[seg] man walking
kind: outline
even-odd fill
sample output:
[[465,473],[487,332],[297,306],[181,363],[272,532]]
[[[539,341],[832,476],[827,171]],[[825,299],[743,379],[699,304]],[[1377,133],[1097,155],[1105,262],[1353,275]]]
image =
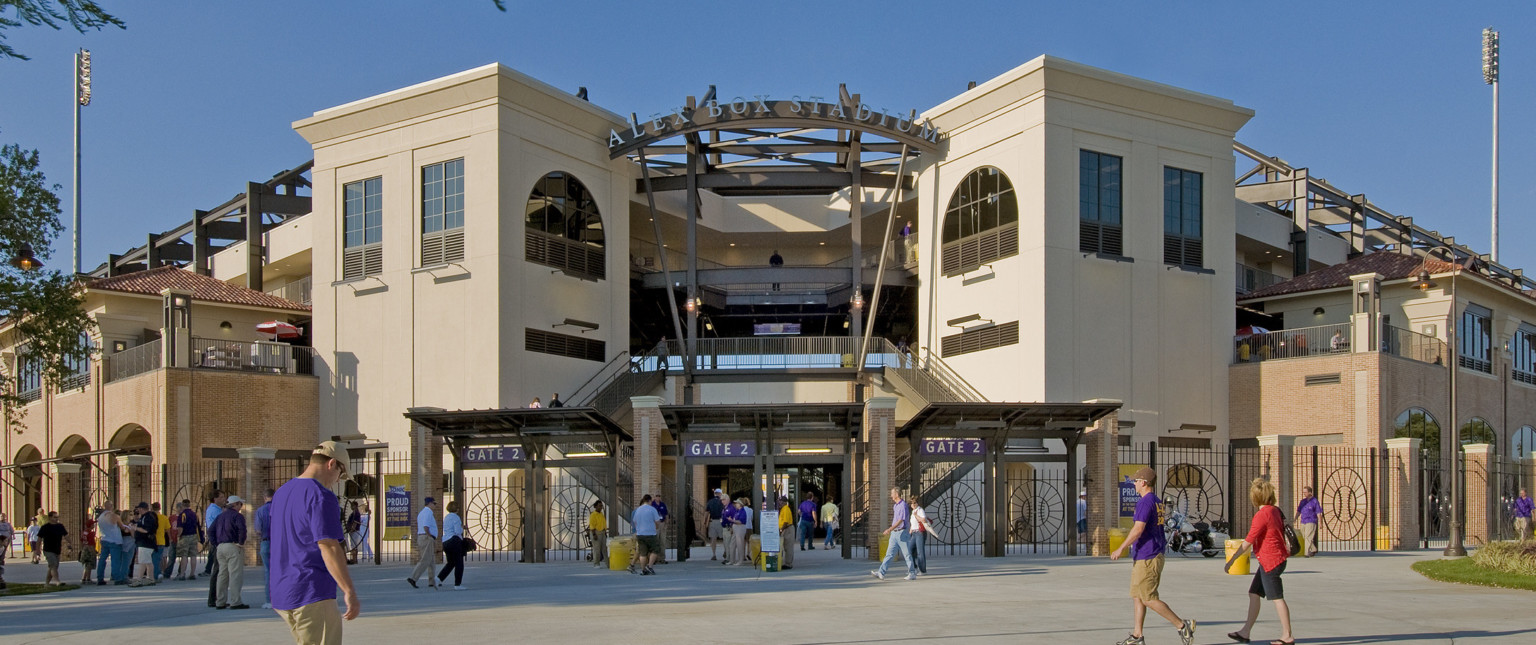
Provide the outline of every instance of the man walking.
[[1321,508],[1312,488],[1308,486],[1302,488],[1302,500],[1298,503],[1296,528],[1302,541],[1304,549],[1303,557],[1312,557],[1317,553],[1318,517],[1321,512]]
[[109,500],[103,504],[103,508],[97,517],[97,528],[101,544],[101,548],[97,565],[97,585],[105,585],[108,577],[112,579],[114,584],[126,584],[126,575],[123,571],[125,564],[122,553],[123,535],[117,515],[113,509],[113,502]]
[[[289,626],[297,645],[339,645],[342,641],[342,620],[352,620],[360,614],[360,602],[345,562],[339,500],[330,489],[347,476],[349,465],[348,454],[335,441],[326,441],[315,449],[304,472],[281,486],[273,496],[271,504],[271,571],[273,607]],[[347,609],[344,615],[339,611],[336,599],[338,588],[345,594]]]
[[271,600],[271,587],[272,583],[270,554],[271,540],[271,517],[272,503],[275,491],[268,489],[265,495],[264,503],[255,511],[256,534],[259,541],[258,554],[260,563],[263,567],[264,580],[263,591],[263,609],[272,609]]
[[807,492],[799,506],[799,541],[801,550],[815,550],[814,541],[814,531],[819,508],[814,498],[814,494]]
[[227,506],[220,514],[213,527],[213,536],[209,539],[217,544],[216,555],[218,559],[216,609],[249,609],[242,599],[244,568],[244,555],[243,546],[247,537],[247,526],[243,514],[244,500],[237,496],[228,496]]
[[435,567],[436,549],[440,539],[440,530],[436,519],[437,501],[432,497],[426,497],[424,506],[418,514],[416,535],[419,560],[417,565],[406,581],[414,588],[418,588],[417,579],[425,573],[430,586],[438,589]]
[[1143,626],[1146,611],[1149,607],[1176,627],[1184,645],[1192,645],[1196,625],[1194,620],[1181,620],[1159,597],[1158,590],[1163,565],[1167,539],[1162,527],[1162,512],[1161,501],[1153,492],[1157,474],[1150,468],[1142,467],[1133,476],[1136,492],[1141,496],[1133,516],[1133,526],[1125,541],[1110,554],[1112,560],[1118,559],[1128,547],[1132,549],[1133,565],[1130,592],[1133,602],[1133,623],[1131,635],[1116,645],[1144,645]]
[[1513,503],[1514,525],[1518,541],[1523,542],[1529,539],[1532,513],[1536,508],[1536,504],[1528,497],[1526,489],[1522,488],[1519,492],[1519,496]]
[[838,531],[840,519],[838,507],[830,497],[829,497],[821,507],[820,514],[822,525],[825,532],[824,548],[829,549],[833,548],[836,543],[836,532]]
[[31,564],[38,564],[40,560],[40,553],[38,541],[38,533],[40,529],[41,522],[39,518],[32,518],[26,530],[27,540],[27,544],[31,554]]
[[154,553],[158,528],[158,517],[151,509],[148,503],[141,501],[135,508],[135,516],[131,529],[133,536],[132,538],[137,548],[137,562],[129,586],[151,586],[156,584],[154,565]]
[[5,564],[11,547],[11,543],[14,538],[14,528],[9,522],[7,517],[4,513],[0,513],[0,590],[6,589],[6,585],[4,581]]
[[58,512],[50,512],[47,518],[47,523],[39,528],[38,535],[40,546],[47,564],[47,572],[44,585],[64,585],[59,575],[59,564],[63,541],[68,534],[67,530],[58,520]]
[[179,525],[180,534],[177,540],[177,554],[179,561],[179,573],[175,579],[190,580],[196,579],[195,566],[198,545],[203,541],[203,528],[189,499],[183,499],[179,505],[180,509],[176,520]]
[[711,550],[711,560],[717,560],[717,543],[724,534],[722,522],[726,504],[722,501],[723,495],[720,489],[714,489],[712,494],[706,503],[706,512],[708,516],[708,525],[706,529],[706,539]]
[[591,550],[594,567],[604,567],[608,558],[607,543],[607,525],[606,518],[603,512],[604,506],[601,500],[596,500],[593,504],[588,520],[589,538],[591,542]]
[[882,532],[889,536],[886,552],[879,568],[871,573],[874,577],[883,580],[895,555],[899,551],[907,567],[906,580],[916,580],[915,562],[910,552],[910,544],[907,538],[910,511],[907,503],[904,499],[904,491],[898,487],[892,487],[890,491],[891,500],[894,504],[892,524]]
[[653,499],[651,495],[644,495],[632,515],[632,525],[635,531],[637,542],[634,559],[628,569],[632,573],[644,575],[654,575],[653,565],[657,562],[660,545],[657,535],[657,527],[660,521],[659,513],[652,503]]

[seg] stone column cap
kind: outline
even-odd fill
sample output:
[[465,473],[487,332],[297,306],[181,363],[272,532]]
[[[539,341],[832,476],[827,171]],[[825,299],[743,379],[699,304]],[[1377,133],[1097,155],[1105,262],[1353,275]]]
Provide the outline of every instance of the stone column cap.
[[50,463],[50,465],[55,475],[64,474],[77,474],[82,471],[83,465],[79,463],[59,462]]
[[263,459],[270,460],[276,458],[277,449],[260,447],[237,448],[237,454],[240,459]]
[[1469,455],[1492,455],[1494,448],[1492,444],[1482,443],[1476,444],[1467,444],[1464,448],[1465,453]]
[[151,455],[116,455],[116,461],[119,466],[151,466],[153,462]]
[[871,397],[865,403],[866,409],[886,409],[895,410],[898,404],[898,399],[895,397]]
[[1297,437],[1293,435],[1261,435],[1256,438],[1257,442],[1260,447],[1294,447]]
[[633,408],[658,408],[664,401],[663,397],[657,396],[632,396],[630,399]]
[[1423,439],[1410,437],[1400,437],[1384,440],[1388,450],[1408,449],[1413,450],[1419,449]]

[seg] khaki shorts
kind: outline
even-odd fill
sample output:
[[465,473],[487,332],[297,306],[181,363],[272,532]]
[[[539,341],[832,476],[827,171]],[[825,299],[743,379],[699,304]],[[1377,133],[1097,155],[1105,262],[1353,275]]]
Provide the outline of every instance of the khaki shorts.
[[176,555],[179,557],[192,557],[196,555],[199,543],[199,539],[196,534],[180,536],[177,541],[176,548]]
[[1133,568],[1130,587],[1130,597],[1146,602],[1159,600],[1158,589],[1160,582],[1160,578],[1164,565],[1164,556],[1160,554],[1153,559],[1138,560],[1133,563]]
[[645,557],[652,554],[660,555],[661,551],[659,539],[657,535],[639,535],[637,538],[637,553],[639,557]]
[[342,617],[336,599],[329,599],[305,605],[293,610],[276,610],[291,629],[296,645],[340,645],[342,641]]

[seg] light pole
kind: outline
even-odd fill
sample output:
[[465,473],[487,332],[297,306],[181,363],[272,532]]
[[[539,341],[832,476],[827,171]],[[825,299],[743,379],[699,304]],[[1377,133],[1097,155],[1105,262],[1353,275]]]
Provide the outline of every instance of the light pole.
[[1499,64],[1499,33],[1490,27],[1483,30],[1483,73],[1485,84],[1491,85],[1493,93],[1492,174],[1491,224],[1491,260],[1497,263],[1499,252],[1499,96],[1498,90]]
[[72,243],[73,261],[72,268],[75,275],[81,272],[81,212],[80,208],[81,196],[81,185],[80,181],[81,171],[81,107],[89,105],[91,98],[91,55],[88,50],[80,49],[75,55],[74,132],[74,156],[73,160],[74,180]]
[[1451,438],[1449,452],[1451,461],[1450,488],[1450,521],[1448,543],[1442,555],[1449,557],[1463,557],[1467,555],[1463,542],[1461,518],[1462,461],[1460,453],[1460,428],[1457,413],[1457,375],[1460,355],[1457,334],[1457,300],[1456,279],[1461,267],[1454,250],[1442,245],[1427,250],[1424,261],[1416,278],[1416,287],[1423,292],[1436,286],[1427,267],[1433,252],[1444,250],[1451,258],[1453,267],[1450,277],[1450,303],[1447,328],[1449,358],[1446,362],[1448,371],[1449,391],[1449,420],[1451,427]]

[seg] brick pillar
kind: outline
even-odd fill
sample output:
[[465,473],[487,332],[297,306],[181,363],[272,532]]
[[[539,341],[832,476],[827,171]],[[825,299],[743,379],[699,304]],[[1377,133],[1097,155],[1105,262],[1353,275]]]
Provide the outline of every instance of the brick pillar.
[[[120,488],[123,498],[118,500],[118,512],[129,511],[140,502],[150,501],[152,469],[152,457],[148,455],[120,455],[115,458],[123,480]],[[125,513],[126,517],[132,513]]]
[[[1299,486],[1306,485],[1295,476],[1295,437],[1287,435],[1262,435],[1257,438],[1261,454],[1261,475],[1267,476],[1276,489],[1278,501],[1277,505],[1286,515],[1288,521],[1294,521],[1294,510],[1299,491]],[[1247,498],[1249,481],[1234,481],[1235,489],[1232,494]]]
[[[433,436],[429,428],[413,421],[411,431],[411,450],[412,468],[410,482],[411,489],[410,531],[414,545],[416,531],[415,518],[420,511],[426,497],[432,497],[440,502],[436,513],[438,525],[441,526],[443,515],[443,445],[441,440]],[[438,561],[442,560],[440,543],[438,549]]]
[[1421,472],[1420,438],[1395,438],[1386,440],[1387,460],[1387,490],[1383,491],[1382,500],[1388,510],[1389,545],[1392,550],[1416,550],[1420,539],[1419,526],[1421,515],[1419,491]]
[[637,396],[631,398],[633,413],[633,434],[635,438],[634,463],[634,486],[632,507],[637,506],[642,496],[660,490],[662,477],[661,446],[667,430],[666,420],[659,409],[663,399],[657,396]]
[[[1118,412],[1112,412],[1084,431],[1082,441],[1086,451],[1084,488],[1087,492],[1087,554],[1097,556],[1108,555],[1109,549],[1108,529],[1118,527]],[[1098,399],[1088,403],[1118,403],[1120,402]]]
[[53,506],[59,515],[59,521],[69,531],[60,556],[66,561],[73,559],[76,553],[76,545],[81,532],[86,511],[82,507],[82,492],[83,488],[82,465],[78,463],[51,463],[57,498]]
[[871,559],[877,560],[884,556],[879,551],[879,539],[884,528],[891,524],[893,505],[888,492],[893,486],[907,482],[898,482],[895,470],[896,452],[896,433],[895,414],[897,399],[893,397],[873,397],[865,403],[864,424],[861,434],[866,445],[865,474],[868,519],[865,521],[868,551]]
[[243,513],[246,517],[248,538],[244,547],[246,564],[251,567],[259,564],[258,550],[259,542],[255,534],[255,510],[265,502],[265,495],[270,479],[270,474],[277,450],[269,448],[252,447],[238,449],[237,454],[240,460],[241,470],[239,477],[240,496],[246,501]]
[[1492,478],[1489,470],[1493,454],[1493,446],[1489,444],[1473,444],[1465,446],[1465,485],[1463,505],[1465,509],[1464,543],[1469,547],[1485,545],[1488,541],[1492,524],[1490,520],[1490,506]]
[[[692,493],[694,497],[686,502],[697,508],[694,525],[697,533],[693,536],[700,539],[707,539],[707,528],[709,524],[708,515],[703,510],[704,505],[713,497],[713,488],[707,480],[707,470],[705,466],[696,465],[691,467]],[[680,445],[678,454],[682,454]]]

